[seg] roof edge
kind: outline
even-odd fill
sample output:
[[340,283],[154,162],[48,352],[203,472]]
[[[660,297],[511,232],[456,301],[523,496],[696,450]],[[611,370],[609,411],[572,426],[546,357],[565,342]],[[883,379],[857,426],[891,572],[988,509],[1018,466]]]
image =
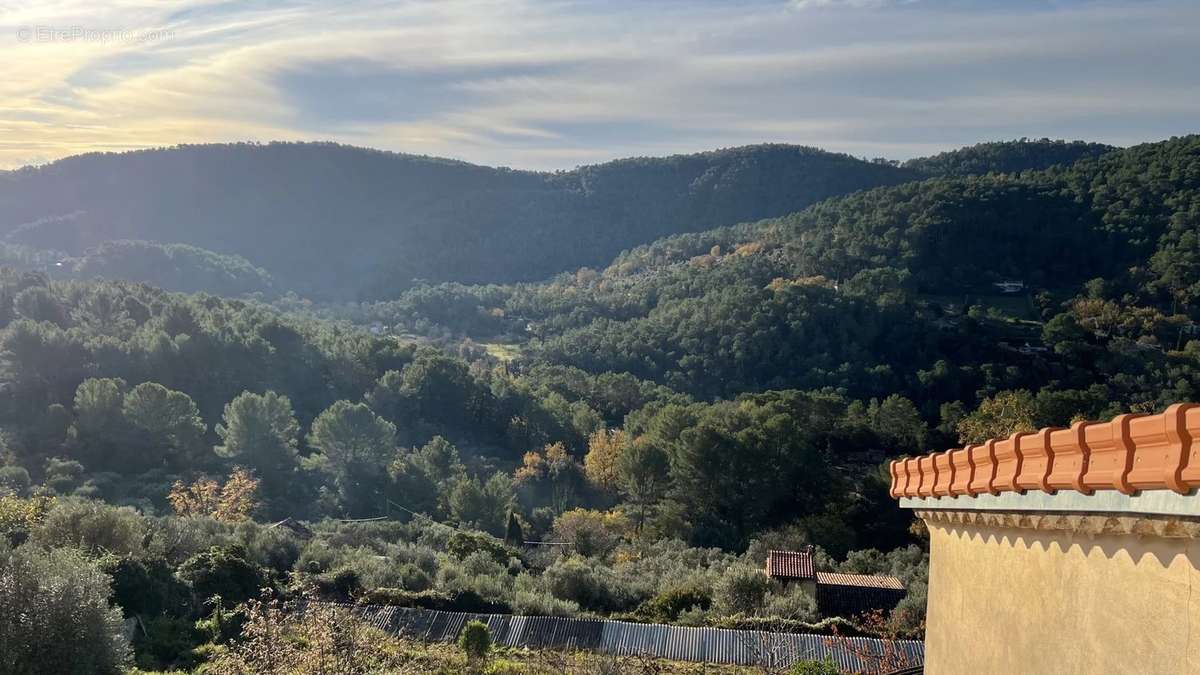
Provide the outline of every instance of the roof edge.
[[[955,505],[940,508],[985,508],[998,497],[1007,495],[1001,508],[1043,510],[1111,510],[1122,513],[1166,513],[1172,515],[1198,515],[1178,510],[1194,508],[1179,500],[1142,499],[1142,492],[1167,491],[1179,497],[1191,497],[1200,483],[1200,431],[1200,403],[1176,403],[1157,415],[1124,414],[1103,422],[1076,422],[1069,428],[1047,428],[926,455],[895,460],[890,465],[892,496],[911,508],[935,508],[944,500]],[[1106,496],[1091,501],[1076,498],[1114,494],[1128,499]]]

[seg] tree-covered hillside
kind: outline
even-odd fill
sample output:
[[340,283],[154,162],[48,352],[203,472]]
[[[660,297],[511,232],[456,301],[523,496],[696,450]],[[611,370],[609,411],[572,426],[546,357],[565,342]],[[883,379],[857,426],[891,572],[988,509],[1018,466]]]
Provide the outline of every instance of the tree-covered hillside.
[[941,177],[979,175],[990,173],[1014,173],[1029,170],[1043,170],[1055,165],[1068,165],[1082,159],[1098,157],[1117,148],[1109,145],[1079,141],[1052,140],[1044,138],[1039,140],[1022,139],[1009,141],[983,143],[904,162],[902,166],[928,177]]
[[[8,266],[0,270],[0,577],[13,580],[4,608],[22,608],[38,597],[37,616],[63,616],[61,633],[42,633],[11,619],[3,627],[45,652],[118,664],[128,648],[121,615],[140,621],[132,639],[138,665],[157,669],[225,663],[253,640],[271,606],[253,602],[262,589],[288,600],[355,601],[465,611],[570,616],[588,614],[689,625],[920,635],[927,579],[924,531],[888,496],[887,458],[1200,398],[1200,135],[1093,155],[1040,170],[974,172],[885,185],[830,197],[786,215],[708,229],[739,214],[740,182],[729,198],[695,171],[724,161],[718,174],[751,181],[767,156],[863,166],[857,160],[780,146],[661,160],[638,160],[554,175],[507,173],[431,160],[400,158],[487,185],[525,185],[531,209],[560,185],[588,218],[612,217],[613,232],[678,232],[619,253],[602,268],[579,267],[542,281],[486,284],[421,283],[383,302],[318,303],[291,293],[237,299],[92,278],[130,274],[164,284],[224,283],[228,293],[251,293],[273,279],[244,259],[174,244],[104,243],[75,258],[61,221],[16,230],[0,252]],[[881,622],[824,617],[802,587],[781,585],[760,573],[767,550],[811,546],[817,569],[896,575],[908,594]],[[514,220],[544,230],[547,250],[562,251],[568,220]],[[317,146],[220,149],[243,154],[361,151]],[[432,250],[471,256],[496,242],[478,237],[458,247],[426,240]],[[331,273],[338,244],[310,218],[296,230],[330,247]],[[462,191],[462,204],[479,205],[503,190]],[[110,158],[157,161],[208,148]],[[77,608],[46,589],[79,588]],[[773,187],[752,200],[786,209]],[[426,207],[450,192],[430,182]],[[683,217],[709,194],[708,214]]]
[[[837,197],[782,218],[701,233],[674,236],[627,252],[601,272],[586,270],[542,284],[476,287],[445,285],[414,289],[396,301],[358,308],[364,316],[418,330],[436,326],[480,340],[526,340],[530,358],[575,366],[594,372],[628,372],[703,398],[763,389],[833,387],[864,398],[900,392],[922,403],[925,414],[935,417],[940,404],[963,400],[971,408],[981,393],[1020,388],[1101,388],[1089,413],[1106,406],[1151,406],[1198,397],[1194,323],[1200,320],[1198,226],[1200,210],[1200,137],[1187,137],[1111,153],[1041,172],[935,179]],[[1006,295],[995,283],[1018,280],[1023,286]]]
[[[517,498],[538,528],[571,506],[607,503],[621,491],[616,480],[584,475],[583,457],[596,449],[621,453],[625,442],[605,435],[622,428],[671,460],[671,477],[663,474],[653,492],[638,491],[647,507],[669,497],[691,514],[677,532],[737,547],[759,529],[830,508],[863,480],[876,481],[873,471],[843,483],[832,474],[850,450],[885,449],[898,432],[910,434],[904,447],[914,447],[921,422],[909,416],[904,432],[872,426],[870,418],[853,413],[865,404],[831,393],[776,392],[735,402],[697,403],[691,396],[623,374],[591,376],[576,369],[545,366],[514,375],[478,353],[461,356],[336,324],[286,315],[254,303],[166,293],[146,286],[114,282],[50,282],[36,273],[6,273],[0,280],[0,462],[19,467],[37,482],[69,469],[71,490],[152,509],[163,509],[171,479],[246,467],[259,477],[267,500],[263,511],[279,517],[330,514],[371,517],[390,513],[389,502],[501,532],[504,513]],[[719,502],[686,484],[728,479],[727,466],[712,463],[723,447],[713,434],[733,434],[724,442],[745,446],[742,479],[763,481],[753,509],[735,506],[744,496],[726,492]],[[457,506],[448,491],[463,481],[481,495]],[[755,479],[757,462],[769,460],[776,469]],[[796,428],[801,417],[821,423]]]
[[253,265],[240,256],[217,253],[185,244],[159,244],[152,242],[132,240],[107,241],[87,250],[78,259],[64,258],[56,263],[55,276],[67,275],[85,279],[94,278],[137,281],[172,291],[189,292],[207,292],[224,296],[240,296],[258,293],[270,295],[273,291],[273,279],[266,271]]
[[0,231],[10,243],[77,254],[109,240],[131,239],[185,244],[243,257],[271,273],[283,286],[313,297],[344,299],[392,294],[409,286],[413,278],[477,283],[534,280],[580,266],[602,264],[622,250],[666,235],[790,213],[829,196],[912,179],[915,172],[804,147],[764,145],[661,158],[628,159],[556,173],[535,173],[327,144],[196,145],[119,154],[82,155],[44,166],[0,174]]

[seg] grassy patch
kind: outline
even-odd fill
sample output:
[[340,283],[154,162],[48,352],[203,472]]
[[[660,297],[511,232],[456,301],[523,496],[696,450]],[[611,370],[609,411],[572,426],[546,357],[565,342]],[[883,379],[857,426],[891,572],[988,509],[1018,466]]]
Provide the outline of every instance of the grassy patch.
[[489,355],[502,362],[510,362],[521,356],[523,350],[521,344],[492,342],[494,343],[481,343]]

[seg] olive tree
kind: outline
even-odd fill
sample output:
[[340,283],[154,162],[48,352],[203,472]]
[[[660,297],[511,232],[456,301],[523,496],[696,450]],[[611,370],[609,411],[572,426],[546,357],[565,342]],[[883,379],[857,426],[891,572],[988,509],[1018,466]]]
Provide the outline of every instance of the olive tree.
[[131,653],[124,635],[120,608],[109,604],[110,578],[74,549],[53,549],[48,551],[27,544],[14,550],[0,550],[0,673],[56,673],[67,675],[119,673]]

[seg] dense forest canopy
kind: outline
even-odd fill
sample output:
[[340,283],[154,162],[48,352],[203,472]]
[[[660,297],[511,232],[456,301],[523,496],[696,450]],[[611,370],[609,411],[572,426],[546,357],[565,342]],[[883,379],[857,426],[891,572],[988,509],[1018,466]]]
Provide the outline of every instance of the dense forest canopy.
[[257,294],[273,295],[273,280],[270,274],[238,255],[226,255],[184,244],[164,244],[135,240],[117,240],[104,242],[87,250],[77,259],[64,257],[55,263],[54,275],[81,278],[125,279],[143,282],[171,291],[192,292],[207,292],[224,296],[237,296]]
[[1114,150],[1114,146],[1097,143],[1043,139],[1037,140],[1021,139],[1016,141],[989,142],[906,161],[902,166],[930,177],[962,176],[994,173],[1017,173],[1022,171],[1046,169],[1056,165],[1068,165],[1085,158],[1094,158]]
[[[627,620],[802,630],[867,630],[861,620],[820,616],[810,597],[759,574],[766,550],[813,546],[818,569],[896,575],[907,586],[907,598],[873,630],[913,636],[922,630],[927,557],[923,533],[888,495],[885,462],[892,457],[1200,397],[1200,136],[1124,148],[1044,141],[986,144],[899,167],[789,146],[763,146],[657,160],[629,160],[557,174],[534,174],[322,145],[219,146],[75,159],[0,177],[0,213],[12,217],[0,275],[0,570],[34,598],[63,578],[88,579],[75,620],[106,628],[92,658],[123,658],[118,614],[146,622],[133,644],[140,665],[185,667],[227,653],[262,587],[287,597],[524,614],[617,616]],[[288,181],[325,179],[329,194],[358,195],[364,210],[380,194],[418,216],[401,226],[381,211],[333,229],[313,204],[329,195],[291,190]],[[134,205],[108,196],[134,189],[118,171],[97,185],[74,182],[106,163],[130,163],[163,192]],[[192,170],[220,188],[174,220],[166,217],[175,180]],[[378,300],[325,302],[295,292],[300,275],[317,285],[341,278],[330,298],[356,297],[372,284]],[[50,191],[22,200],[15,188],[60,191],[61,216],[46,214]],[[271,191],[238,191],[256,170],[270,176]],[[369,249],[374,268],[338,256]]]
[[[858,397],[909,396],[932,421],[943,404],[961,402],[971,408],[980,395],[1010,389],[1104,389],[1098,402],[1151,407],[1196,396],[1194,325],[1198,321],[1197,214],[1200,202],[1200,137],[1187,137],[1115,152],[1038,172],[933,179],[832,198],[789,216],[705,232],[672,236],[624,253],[603,270],[584,270],[543,283],[487,286],[435,285],[413,289],[394,301],[344,307],[338,314],[434,335],[465,335],[477,341],[519,340],[533,359],[574,366],[591,372],[624,371],[706,399],[768,389],[832,387]],[[1020,290],[1007,296],[994,284],[1020,281]],[[1098,403],[1085,412],[1098,414],[1106,408]]]

